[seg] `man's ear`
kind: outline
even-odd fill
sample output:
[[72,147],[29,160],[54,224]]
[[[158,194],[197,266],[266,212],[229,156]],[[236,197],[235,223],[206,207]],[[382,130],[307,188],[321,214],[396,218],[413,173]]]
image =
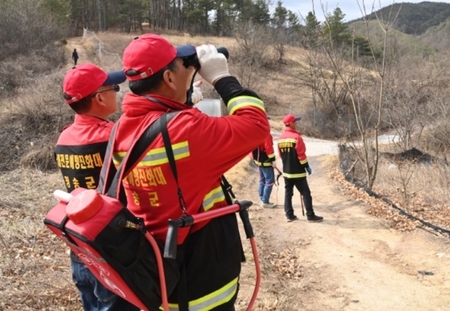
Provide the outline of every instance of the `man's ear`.
[[174,89],[176,88],[172,81],[174,77],[173,74],[170,70],[166,70],[163,75],[163,79],[166,84],[169,88]]
[[97,93],[97,95],[96,93],[93,99],[97,105],[98,104],[104,106],[105,104],[103,100],[103,97],[101,93]]

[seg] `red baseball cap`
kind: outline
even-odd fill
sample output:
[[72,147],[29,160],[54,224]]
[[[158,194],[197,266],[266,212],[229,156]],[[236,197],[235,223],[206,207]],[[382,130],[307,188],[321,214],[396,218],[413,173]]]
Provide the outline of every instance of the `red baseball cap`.
[[301,119],[301,117],[295,117],[294,115],[290,114],[286,115],[283,119],[283,123],[286,125],[288,125],[296,121],[302,120]]
[[171,43],[161,36],[153,34],[145,34],[136,38],[125,48],[123,55],[123,69],[129,81],[133,81],[147,78],[161,70],[177,57],[180,58],[191,56],[196,54],[196,48],[192,45],[184,45],[175,48]]
[[63,84],[63,92],[72,97],[66,101],[69,105],[79,101],[84,98],[93,93],[100,87],[106,85],[120,84],[126,81],[126,77],[122,71],[116,71],[107,73],[92,63],[84,63],[69,70],[64,79]]

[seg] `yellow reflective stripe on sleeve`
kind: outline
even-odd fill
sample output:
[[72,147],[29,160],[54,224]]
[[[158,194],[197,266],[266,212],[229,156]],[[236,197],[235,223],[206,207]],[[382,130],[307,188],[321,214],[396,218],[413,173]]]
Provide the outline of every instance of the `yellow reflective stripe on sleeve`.
[[205,196],[203,202],[203,207],[205,211],[207,211],[213,207],[215,203],[221,202],[225,200],[225,196],[221,187],[220,186],[214,189]]
[[274,154],[269,154],[267,155],[269,159],[274,158],[275,158],[275,154],[273,153]]
[[305,164],[308,163],[308,159],[307,158],[303,160],[298,161],[303,165]]
[[[205,296],[195,300],[189,301],[189,311],[208,311],[227,302],[236,294],[238,282],[238,277],[233,280],[221,288]],[[178,311],[179,309],[178,304],[169,304],[170,311]],[[162,307],[159,308],[162,310]]]
[[272,166],[271,162],[261,162],[254,160],[255,164],[259,166],[267,167]]
[[239,109],[243,107],[250,106],[256,107],[264,111],[265,111],[263,101],[255,97],[247,96],[240,96],[230,100],[227,105],[227,109],[230,115],[234,114],[237,109]]
[[[158,148],[152,149],[147,153],[136,167],[145,166],[155,166],[163,164],[168,162],[168,159],[165,147]],[[175,161],[180,159],[190,157],[189,145],[187,140],[183,142],[177,143],[172,145],[172,149],[174,154]],[[122,152],[118,153],[114,153],[114,163],[118,164],[126,157],[126,152]]]
[[300,178],[305,177],[307,176],[306,172],[304,173],[299,173],[295,174],[283,173],[283,176],[287,178]]
[[259,166],[263,166],[267,167],[272,166],[272,163],[270,162],[261,162],[255,161],[255,164]]

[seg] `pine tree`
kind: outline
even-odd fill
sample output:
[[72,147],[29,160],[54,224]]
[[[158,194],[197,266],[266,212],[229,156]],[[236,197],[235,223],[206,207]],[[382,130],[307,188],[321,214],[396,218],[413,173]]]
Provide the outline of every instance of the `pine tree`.
[[350,42],[350,34],[347,25],[343,22],[345,15],[338,6],[333,12],[333,14],[327,14],[326,19],[323,29],[323,36],[333,44],[337,46],[341,46]]

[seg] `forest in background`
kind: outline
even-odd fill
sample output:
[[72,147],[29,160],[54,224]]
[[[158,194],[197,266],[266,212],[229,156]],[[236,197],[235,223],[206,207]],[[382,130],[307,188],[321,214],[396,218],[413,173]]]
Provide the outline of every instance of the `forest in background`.
[[[380,19],[385,20],[393,19],[393,15],[397,14],[394,28],[404,34],[411,35],[411,41],[416,36],[423,35],[430,31],[436,34],[436,27],[445,24],[450,14],[450,4],[425,2],[415,4],[409,3],[395,3],[374,12],[361,12],[361,18],[344,24],[345,13],[338,7],[332,12],[325,12],[326,22],[318,22],[314,11],[302,12],[294,12],[284,7],[282,0],[274,3],[270,0],[216,0],[212,1],[198,0],[42,0],[38,1],[26,0],[5,0],[0,3],[0,24],[2,31],[0,38],[4,44],[0,49],[0,60],[44,48],[48,43],[75,36],[81,36],[84,28],[94,32],[115,31],[130,33],[155,32],[175,32],[193,35],[234,37],[238,34],[245,35],[244,31],[250,31],[246,25],[250,24],[254,27],[262,27],[274,42],[296,46],[303,46],[302,38],[309,33],[311,27],[320,29],[326,34],[329,27],[333,33],[338,32],[335,38],[343,32],[347,36],[352,35],[353,24],[366,18],[370,20]],[[356,44],[365,45],[364,37],[357,33]],[[445,37],[445,32],[437,30],[442,33],[439,37]]]

